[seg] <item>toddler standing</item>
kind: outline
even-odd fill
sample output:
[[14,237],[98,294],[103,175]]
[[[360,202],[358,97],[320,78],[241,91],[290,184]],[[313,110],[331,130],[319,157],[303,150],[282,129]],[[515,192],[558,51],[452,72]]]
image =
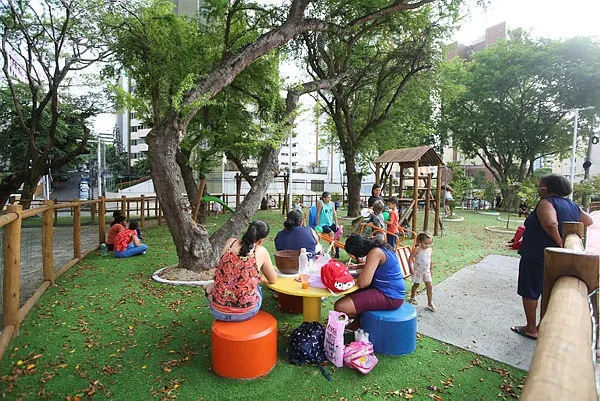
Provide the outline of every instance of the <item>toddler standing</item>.
[[432,264],[432,248],[433,238],[429,233],[423,232],[417,235],[416,245],[409,258],[409,268],[412,276],[413,284],[409,301],[411,303],[416,304],[415,296],[418,288],[421,282],[424,282],[426,287],[428,304],[425,309],[435,313],[436,309],[432,300],[432,277],[433,273]]
[[[384,202],[381,200],[376,200],[373,204],[373,212],[368,218],[367,222],[383,230],[386,230],[386,227],[384,217],[383,218]],[[378,239],[383,242],[386,242],[386,237],[384,232],[380,231],[376,231],[372,236],[376,237]]]
[[[397,197],[391,196],[387,201],[388,210],[389,214],[389,220],[385,222],[387,226],[387,231],[388,231],[394,234],[398,234],[399,217],[397,208],[398,202]],[[397,236],[391,234],[387,234],[387,241],[390,246],[395,249],[396,248]]]

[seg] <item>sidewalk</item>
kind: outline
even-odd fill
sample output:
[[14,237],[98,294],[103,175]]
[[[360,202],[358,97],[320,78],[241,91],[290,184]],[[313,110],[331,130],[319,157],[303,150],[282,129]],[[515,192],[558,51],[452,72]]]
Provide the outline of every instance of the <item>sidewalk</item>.
[[521,299],[516,292],[519,258],[496,255],[489,255],[480,262],[462,269],[434,287],[434,301],[438,311],[433,313],[423,309],[427,305],[426,294],[422,293],[417,297],[418,331],[425,335],[508,364],[521,369],[528,370],[535,348],[535,342],[514,333],[510,330],[511,326],[524,324],[524,317],[522,309]]
[[590,213],[594,221],[592,225],[587,228],[586,251],[591,252],[596,254],[600,254],[600,211],[595,211]]
[[[438,310],[435,314],[425,310],[427,303],[425,292],[417,296],[418,330],[423,334],[448,343],[483,355],[521,369],[528,370],[535,348],[536,342],[516,334],[509,330],[511,326],[524,324],[525,320],[522,308],[521,299],[516,292],[519,258],[515,253],[515,257],[490,255],[475,265],[467,266],[434,287],[434,301]],[[600,211],[592,212],[594,223],[587,228],[586,252],[600,254]]]

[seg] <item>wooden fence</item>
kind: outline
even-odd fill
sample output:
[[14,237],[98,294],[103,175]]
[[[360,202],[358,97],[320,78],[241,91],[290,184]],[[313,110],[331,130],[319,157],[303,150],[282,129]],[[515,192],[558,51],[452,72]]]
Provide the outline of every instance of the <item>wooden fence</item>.
[[[18,204],[9,205],[5,213],[0,216],[0,228],[4,228],[4,254],[2,305],[2,331],[0,335],[0,360],[8,346],[10,339],[18,335],[20,323],[46,290],[55,283],[56,279],[77,263],[96,250],[105,240],[107,211],[119,209],[129,219],[133,216],[139,218],[140,227],[144,229],[144,222],[149,218],[156,218],[159,225],[162,224],[162,214],[156,197],[142,196],[133,198],[126,197],[106,199],[102,197],[96,200],[84,201],[77,199],[71,202],[55,203],[50,200],[35,203],[32,208],[25,210]],[[20,302],[21,277],[21,233],[23,220],[42,214],[42,270],[43,282],[28,300],[21,307]],[[54,266],[53,231],[60,211],[68,211],[72,217],[73,237],[73,258],[55,270]],[[90,249],[83,250],[81,240],[81,226],[82,208],[90,207],[90,220],[98,226],[98,243]]]
[[[597,401],[595,354],[597,351],[591,341],[598,329],[592,325],[588,294],[599,288],[600,255],[585,252],[582,240],[583,234],[583,223],[570,222],[563,224],[564,248],[546,248],[544,258],[544,286],[542,296],[542,315],[535,353],[530,368],[524,390],[520,399],[527,401],[542,400],[547,401],[562,400]],[[598,315],[597,309],[594,314],[597,322]],[[597,305],[597,298],[593,302]]]

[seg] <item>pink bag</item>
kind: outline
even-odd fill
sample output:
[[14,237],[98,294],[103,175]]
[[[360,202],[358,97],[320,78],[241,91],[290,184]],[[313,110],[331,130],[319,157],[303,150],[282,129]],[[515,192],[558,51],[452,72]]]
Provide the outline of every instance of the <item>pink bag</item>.
[[324,349],[327,359],[337,367],[342,367],[344,360],[344,331],[345,327],[348,322],[348,316],[343,313],[335,311],[329,311],[328,322],[325,332],[324,345]]
[[378,358],[374,355],[373,344],[361,341],[350,342],[345,348],[343,360],[345,366],[358,370],[361,374],[366,374],[370,372],[378,362]]

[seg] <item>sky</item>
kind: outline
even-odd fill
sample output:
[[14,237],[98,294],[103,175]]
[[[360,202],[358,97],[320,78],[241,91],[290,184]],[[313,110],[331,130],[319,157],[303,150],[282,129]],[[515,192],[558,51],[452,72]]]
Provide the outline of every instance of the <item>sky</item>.
[[476,0],[466,0],[469,5],[470,15],[466,17],[460,30],[454,35],[454,39],[463,44],[471,44],[484,35],[486,28],[497,24],[506,21],[508,29],[521,28],[531,32],[533,37],[543,37],[553,39],[563,39],[578,36],[591,36],[600,40],[600,0],[594,0],[491,0],[489,6],[485,9],[475,6]]

